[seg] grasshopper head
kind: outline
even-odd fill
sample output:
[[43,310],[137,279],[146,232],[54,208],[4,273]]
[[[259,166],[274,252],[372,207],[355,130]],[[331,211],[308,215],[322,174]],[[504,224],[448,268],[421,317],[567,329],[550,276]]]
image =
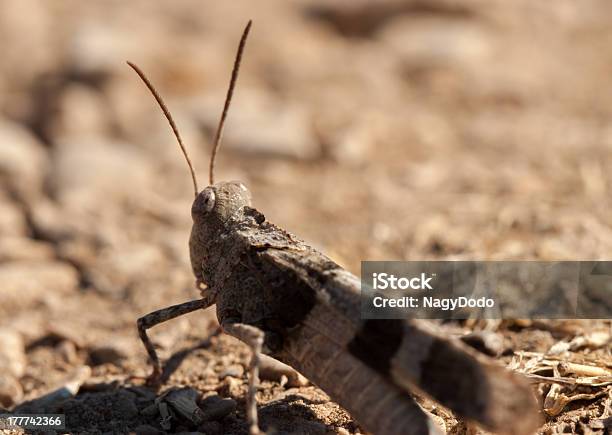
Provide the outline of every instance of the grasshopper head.
[[195,226],[209,227],[214,226],[213,230],[222,225],[237,211],[241,209],[245,206],[251,206],[251,193],[243,183],[236,181],[220,182],[207,187],[198,194],[193,203],[191,211],[193,221]]
[[198,282],[210,285],[210,279],[214,272],[220,254],[215,247],[216,243],[226,228],[231,218],[246,206],[251,206],[251,194],[244,184],[236,181],[219,182],[207,187],[198,194],[193,203],[191,211],[193,222],[189,243],[192,268]]

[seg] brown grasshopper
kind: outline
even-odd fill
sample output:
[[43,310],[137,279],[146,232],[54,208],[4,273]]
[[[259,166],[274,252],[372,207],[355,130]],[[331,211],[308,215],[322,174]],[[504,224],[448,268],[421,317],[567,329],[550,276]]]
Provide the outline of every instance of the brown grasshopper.
[[289,233],[267,221],[263,214],[252,207],[250,191],[240,182],[214,182],[214,166],[246,39],[252,24],[249,20],[241,38],[224,107],[216,134],[209,169],[210,185],[199,192],[194,169],[173,119],[160,96],[139,68],[128,62],[150,89],[169,122],[190,169],[196,197],[191,208],[193,223],[189,244],[192,267],[202,298],[156,311],[138,319],[138,330],[153,365],[152,380],[158,379],[161,373],[160,363],[146,330],[172,318],[216,304],[217,317],[223,331],[246,343],[252,348],[247,399],[247,414],[250,434],[259,434],[255,396],[260,358],[263,352],[289,365],[304,375],[350,412],[366,430],[379,434],[423,434],[440,433],[438,429],[410,395],[413,390],[426,394],[466,419],[476,421],[489,430],[515,434],[529,434],[539,425],[532,391],[520,377],[491,362],[462,343],[446,338],[424,322],[400,320],[365,320],[361,319],[360,280],[325,256]]

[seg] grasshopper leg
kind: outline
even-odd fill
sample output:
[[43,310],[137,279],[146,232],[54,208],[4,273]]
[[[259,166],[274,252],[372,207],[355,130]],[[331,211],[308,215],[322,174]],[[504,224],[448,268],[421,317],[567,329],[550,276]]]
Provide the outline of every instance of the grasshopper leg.
[[153,367],[153,372],[149,378],[149,382],[154,384],[158,382],[161,376],[162,371],[160,362],[153,344],[147,334],[146,330],[156,325],[194,311],[206,308],[214,303],[203,297],[202,299],[186,302],[158,310],[150,313],[138,319],[137,324],[139,335],[146,349]]
[[262,433],[259,428],[258,423],[256,396],[257,386],[259,382],[259,369],[261,361],[262,349],[264,338],[264,332],[258,328],[250,325],[239,323],[229,322],[225,322],[221,325],[224,332],[238,339],[246,344],[251,348],[252,354],[249,370],[249,387],[247,397],[246,409],[250,435],[259,435]]

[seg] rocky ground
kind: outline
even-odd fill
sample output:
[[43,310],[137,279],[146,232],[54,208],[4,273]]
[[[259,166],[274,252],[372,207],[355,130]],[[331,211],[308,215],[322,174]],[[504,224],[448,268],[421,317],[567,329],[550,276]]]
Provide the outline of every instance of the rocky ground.
[[[270,220],[296,234],[357,274],[361,259],[609,259],[612,248],[612,35],[610,2],[560,0],[552,4],[474,0],[394,1],[199,2],[189,0],[106,2],[10,0],[0,2],[0,407],[6,410],[34,409],[66,413],[70,433],[169,433],[245,434],[244,403],[248,349],[233,339],[217,335],[214,312],[195,313],[157,327],[152,334],[172,372],[158,395],[142,385],[148,368],[134,321],[147,312],[196,297],[187,249],[192,191],[186,166],[159,110],[124,60],[137,62],[157,85],[175,116],[204,185],[212,136],[220,112],[239,35],[248,18],[255,20],[217,166],[218,179],[240,179],[253,190],[255,206]],[[473,322],[448,326],[450,334],[494,338],[484,349],[512,368],[530,375],[542,407],[542,433],[604,433],[612,415],[610,320]],[[315,386],[291,386],[270,375],[257,394],[263,425],[283,433],[359,433],[359,425]],[[426,400],[423,405],[450,434],[481,433]],[[177,412],[179,399],[199,404],[205,414],[197,424]]]

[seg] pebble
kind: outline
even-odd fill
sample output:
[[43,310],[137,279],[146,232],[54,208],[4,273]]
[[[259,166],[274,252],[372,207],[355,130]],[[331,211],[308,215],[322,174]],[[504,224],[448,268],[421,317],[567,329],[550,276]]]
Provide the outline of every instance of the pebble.
[[220,420],[236,410],[237,405],[236,401],[230,398],[222,398],[217,395],[212,395],[203,400],[200,405],[203,411],[203,415],[204,421],[216,420]]
[[[8,236],[0,238],[0,262],[17,261],[33,261],[50,260],[55,257],[55,251],[51,244],[24,237],[15,237],[12,231],[13,236]],[[0,218],[0,235],[3,231],[2,218]],[[2,213],[2,205],[0,202],[0,216]]]
[[[113,214],[117,209],[108,206],[126,200],[139,201],[143,194],[149,191],[154,183],[154,171],[148,157],[139,149],[129,144],[96,138],[71,137],[59,141],[53,149],[53,186],[59,201],[72,215],[72,220],[84,213],[88,216],[92,213]],[[105,207],[100,207],[101,198],[104,198]]]
[[47,152],[40,142],[27,130],[19,124],[0,119],[0,179],[4,178],[14,191],[24,198],[31,198],[40,194],[49,165]]
[[149,279],[156,274],[167,269],[167,263],[162,252],[160,247],[147,243],[132,243],[122,248],[120,256],[115,249],[103,250],[96,260],[96,267],[90,269],[89,277],[97,290],[110,294],[120,291],[134,282],[143,281]]
[[66,89],[61,96],[60,107],[60,119],[55,123],[52,135],[57,138],[79,137],[90,137],[94,136],[103,137],[108,136],[109,130],[108,112],[105,105],[103,95],[90,87],[82,85],[73,84]]
[[[61,298],[77,289],[79,284],[79,276],[74,267],[69,264],[57,261],[16,261],[0,264],[0,282],[2,282],[2,304],[0,308],[0,314],[31,306],[42,303],[53,304]],[[35,275],[31,271],[36,271]]]
[[[42,312],[34,315],[31,312],[26,311],[19,313],[14,313],[8,318],[3,318],[2,324],[8,329],[16,332],[20,334],[27,346],[28,345],[39,340],[45,333],[47,327]],[[1,306],[0,311],[2,311]]]
[[63,341],[67,341],[73,343],[75,347],[81,349],[85,347],[85,337],[75,328],[73,324],[67,323],[63,323],[61,324],[48,325],[46,328],[45,333],[36,338],[47,341],[56,345],[60,344]]
[[241,378],[244,373],[244,369],[243,365],[235,364],[230,366],[224,369],[220,375],[220,378],[223,379],[229,376],[237,378]]
[[112,364],[118,365],[122,361],[126,359],[129,355],[129,353],[132,343],[124,339],[114,339],[107,342],[99,343],[92,345],[89,350],[89,356],[90,360],[93,365]]
[[451,21],[441,18],[434,18],[417,22],[410,18],[396,19],[380,33],[380,38],[383,43],[396,51],[396,56],[407,65],[419,65],[423,68],[445,65],[451,65],[456,68],[463,66],[467,68],[481,64],[491,55],[492,49],[487,29],[472,21]]
[[77,352],[76,345],[72,341],[66,340],[62,340],[55,348],[62,358],[66,363],[74,363],[77,359]]
[[120,350],[114,347],[108,346],[101,346],[90,350],[89,354],[90,360],[93,366],[101,365],[109,363],[112,364],[116,364],[126,358],[126,355]]
[[21,385],[15,377],[7,373],[0,373],[0,406],[7,408],[11,407],[19,403],[23,397],[23,390]]
[[227,395],[235,397],[241,396],[242,392],[242,380],[229,376],[223,380],[223,382],[218,391],[222,392],[223,395]]
[[277,360],[266,355],[262,355],[260,365],[260,375],[261,379],[274,381],[290,387],[299,387],[308,385],[309,382],[306,378],[291,367]]
[[175,390],[170,392],[163,397],[163,400],[169,404],[179,414],[188,419],[197,425],[206,420],[205,416],[201,408],[198,406],[196,401],[199,394],[194,388],[184,388],[183,389]]
[[25,216],[22,210],[20,210],[18,206],[10,201],[2,200],[0,203],[0,234],[3,238],[6,237],[27,236],[28,228],[26,221]]
[[18,378],[24,374],[26,361],[25,348],[22,337],[18,334],[10,330],[0,329],[0,375],[6,375]]

